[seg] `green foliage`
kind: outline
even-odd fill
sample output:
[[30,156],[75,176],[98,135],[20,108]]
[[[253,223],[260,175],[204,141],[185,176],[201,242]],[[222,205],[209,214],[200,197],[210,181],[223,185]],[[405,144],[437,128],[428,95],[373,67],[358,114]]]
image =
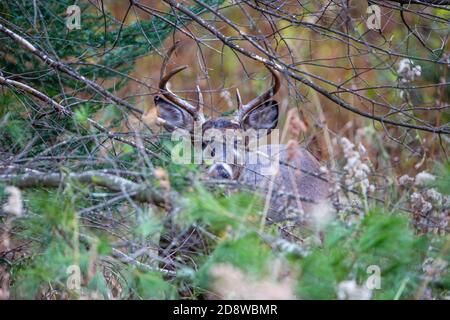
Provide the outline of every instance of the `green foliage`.
[[3,131],[5,142],[7,141],[15,147],[20,148],[24,147],[31,137],[31,132],[27,130],[24,131],[23,128],[27,126],[27,122],[21,119],[15,118],[17,119],[10,119],[2,129],[0,130]]
[[431,184],[435,187],[443,194],[446,195],[450,195],[450,164],[446,163],[448,164],[444,165],[438,166],[437,170],[437,180]]
[[185,222],[192,223],[199,220],[206,224],[216,232],[223,231],[226,227],[230,226],[236,229],[240,227],[246,228],[253,224],[260,222],[261,216],[258,214],[261,207],[260,202],[260,198],[250,194],[241,193],[225,196],[223,196],[206,191],[202,186],[197,186],[194,192],[189,195],[185,202],[186,211],[179,219]]
[[136,236],[137,236],[145,238],[154,235],[163,231],[163,227],[160,220],[152,214],[151,214],[138,219],[138,226],[134,229]]
[[[69,66],[84,76],[94,81],[101,80],[105,90],[117,91],[127,84],[128,78],[122,76],[132,70],[138,58],[152,53],[161,46],[177,26],[188,23],[189,19],[182,15],[175,15],[171,12],[135,22],[128,26],[123,25],[106,10],[103,12],[88,2],[75,2],[81,9],[81,29],[69,31],[66,27],[66,9],[75,3],[71,0],[47,1],[37,1],[18,0],[0,2],[0,15],[19,30],[27,30],[25,38],[38,48],[65,62],[70,62]],[[75,123],[85,125],[88,117],[93,117],[97,111],[106,109],[105,117],[110,127],[116,126],[125,118],[124,114],[108,104],[99,103],[96,95],[92,95],[92,91],[80,86],[78,81],[60,73],[48,72],[47,67],[27,50],[19,46],[11,39],[4,37],[0,49],[0,72],[7,76],[12,74],[33,75],[20,80],[50,97],[61,102],[60,90],[65,91],[63,103],[71,106],[75,112]],[[25,95],[16,95],[2,92],[0,96],[0,124],[6,127],[9,135],[17,145],[12,147],[23,147],[23,143],[29,141],[31,134],[36,135],[35,130],[45,139],[36,140],[35,151],[45,149],[42,145],[45,141],[55,139],[66,130],[75,131],[79,134],[86,131],[73,127],[74,122],[67,118],[61,118],[54,114],[52,109],[44,104],[37,105]],[[16,119],[23,118],[22,112],[26,112],[30,119],[42,117],[42,112],[46,112],[48,123],[40,127],[37,120],[32,129],[29,121],[19,124]],[[79,94],[89,92],[90,99],[81,103],[77,98]],[[206,11],[202,6],[192,6],[190,9],[198,15]],[[224,0],[207,0],[206,3],[214,7],[221,4]],[[11,112],[10,119],[5,125],[1,120],[7,111]],[[55,130],[49,130],[48,122],[54,125]],[[45,41],[41,40],[46,35]],[[103,80],[115,80],[109,82]]]
[[426,238],[416,236],[405,216],[387,213],[380,210],[374,210],[358,224],[350,227],[345,227],[340,223],[333,223],[326,232],[324,246],[316,248],[306,258],[299,261],[301,269],[301,275],[298,286],[298,293],[300,297],[311,299],[331,299],[336,298],[336,287],[339,282],[354,278],[361,286],[371,274],[367,272],[367,268],[372,265],[378,266],[381,271],[381,290],[374,290],[374,298],[385,299],[394,299],[402,281],[406,276],[410,282],[407,290],[402,293],[408,298],[420,282],[421,262],[426,254],[428,242]]
[[[154,299],[199,298],[213,287],[212,267],[228,263],[250,276],[252,281],[258,282],[272,272],[274,263],[281,261],[298,297],[304,299],[335,299],[341,281],[354,280],[362,287],[369,277],[368,267],[375,265],[381,270],[381,289],[373,291],[373,299],[413,299],[424,285],[436,292],[434,296],[445,297],[450,289],[450,275],[447,269],[437,276],[428,276],[424,270],[424,262],[428,260],[449,262],[450,242],[448,235],[418,235],[409,217],[394,210],[380,209],[369,203],[368,213],[349,222],[337,218],[318,236],[314,230],[306,230],[307,236],[301,241],[288,239],[305,251],[304,256],[290,250],[291,242],[284,246],[270,242],[273,237],[285,244],[277,232],[277,226],[265,226],[261,198],[249,193],[231,193],[229,189],[197,183],[202,169],[197,164],[179,165],[169,161],[174,142],[142,131],[142,141],[148,153],[127,144],[119,144],[89,127],[88,118],[92,118],[122,137],[136,143],[138,139],[124,131],[126,114],[80,83],[60,73],[52,72],[31,54],[4,36],[0,49],[1,72],[7,77],[11,75],[70,107],[75,114],[73,119],[59,116],[49,106],[6,87],[0,93],[0,153],[6,154],[7,163],[25,164],[17,172],[29,169],[67,173],[99,169],[117,170],[121,176],[168,195],[176,191],[175,202],[164,208],[152,207],[130,200],[131,195],[119,192],[106,194],[104,188],[84,185],[66,178],[56,190],[36,189],[23,192],[25,211],[21,217],[9,217],[1,209],[6,200],[5,184],[0,184],[0,236],[10,237],[12,248],[23,248],[22,256],[1,256],[0,263],[11,274],[11,292],[13,298],[71,298],[90,297],[107,298],[116,289],[115,298],[136,299]],[[88,2],[79,3],[82,9],[82,29],[69,32],[65,27],[65,11],[73,0],[37,1],[17,0],[0,2],[0,15],[25,33],[26,39],[41,49],[62,60],[83,75],[105,86],[108,91],[120,90],[127,82],[125,75],[133,68],[137,58],[156,52],[176,29],[190,22],[189,18],[177,12],[162,13],[124,26],[107,12],[103,13]],[[438,179],[429,187],[435,187],[443,194],[450,194],[450,165],[438,169]],[[81,291],[75,292],[67,288],[68,266],[79,266],[81,274]],[[425,81],[436,82],[442,71],[432,63],[421,62]],[[378,73],[384,82],[391,83],[398,80],[395,72]],[[386,208],[396,197],[396,187],[393,183],[390,187]],[[54,162],[43,160],[35,167],[34,156],[56,157]],[[189,9],[198,15],[207,13],[201,6],[193,5]],[[268,85],[266,80],[260,80],[253,89],[260,92]],[[366,97],[377,99],[380,93],[374,89],[369,89]],[[225,59],[224,68],[229,74],[234,71],[233,64]],[[220,76],[221,68],[211,68],[209,77]],[[204,0],[210,6],[219,6],[224,0]],[[167,177],[156,177],[154,169],[159,167]],[[229,47],[224,58],[235,57]],[[119,251],[131,258],[125,259],[114,254]],[[394,90],[386,95],[398,95]],[[68,161],[59,157],[75,158]]]
[[34,247],[32,259],[28,265],[19,265],[16,273],[16,277],[14,289],[18,297],[34,298],[38,292],[45,284],[52,283],[54,287],[60,288],[65,286],[66,272],[67,267],[74,264],[78,265],[86,271],[88,263],[88,255],[86,249],[78,246],[78,240],[76,237],[78,230],[78,225],[77,216],[70,201],[62,196],[43,192],[36,192],[30,196],[30,210],[33,210],[35,214],[29,219],[21,221],[19,225],[23,230],[20,235],[23,241],[34,237],[38,237],[39,241]]
[[223,264],[230,264],[252,275],[257,279],[262,276],[263,276],[269,266],[270,258],[274,258],[269,247],[263,243],[256,233],[248,233],[236,239],[230,239],[218,244],[214,251],[211,254],[203,263],[197,274],[196,281],[197,285],[203,288],[208,288],[211,284],[210,270],[214,265]]
[[[73,197],[68,193],[33,192],[29,196],[29,209],[33,212],[32,216],[17,223],[21,231],[16,241],[38,240],[30,249],[32,254],[27,260],[14,263],[11,271],[13,278],[12,292],[16,298],[37,298],[46,293],[51,289],[60,292],[56,298],[76,298],[80,296],[100,298],[106,298],[108,294],[108,284],[99,265],[93,274],[91,273],[97,259],[111,254],[111,241],[103,236],[98,237],[90,230],[82,225],[76,212]],[[130,297],[148,299],[168,299],[177,297],[175,288],[164,280],[160,274],[156,273],[142,272],[131,266],[123,271],[127,280],[122,285],[128,284],[123,293],[123,297]],[[161,230],[161,225],[159,220],[148,218],[144,221],[139,220],[134,231],[138,237],[147,237],[153,235]],[[81,274],[81,292],[74,292],[68,290],[66,284],[70,275],[67,270],[71,266],[79,266]]]
[[[106,11],[102,12],[86,2],[76,3],[81,9],[81,29],[69,31],[65,25],[65,17],[67,7],[74,4],[72,0],[64,0],[48,2],[32,2],[24,0],[22,1],[0,2],[0,12],[12,22],[25,30],[34,30],[37,44],[46,51],[55,53],[59,58],[64,60],[73,57],[81,57],[87,63],[94,62],[102,67],[80,65],[80,72],[90,78],[108,78],[115,77],[120,72],[129,72],[133,67],[133,63],[136,59],[161,47],[165,39],[175,30],[175,26],[185,24],[190,21],[187,17],[170,13],[164,14],[160,17],[156,16],[146,20],[140,20],[128,26],[124,26]],[[27,51],[19,50],[13,42],[7,41],[1,51],[14,52],[15,58],[19,61],[25,61],[29,60]],[[25,68],[22,73],[32,66],[34,73],[36,65],[31,66],[26,64],[13,64],[8,60],[4,60],[5,71],[13,70],[18,73],[18,66]],[[38,81],[50,84],[49,81],[58,86],[57,79],[50,76],[46,76]],[[202,6],[194,6],[190,8],[197,15],[206,11]],[[221,4],[224,0],[210,0],[204,2],[214,7]],[[40,41],[39,38],[44,31],[51,36],[47,41]],[[124,80],[119,83],[115,83],[116,90],[125,84]],[[71,84],[74,89],[76,83],[64,80],[66,84]],[[36,9],[40,14],[35,16]]]
[[83,125],[87,124],[89,116],[90,116],[89,112],[85,107],[81,106],[75,110],[74,119],[77,122]]
[[168,282],[164,280],[161,274],[149,272],[142,272],[137,270],[133,270],[129,276],[130,287],[135,291],[136,298],[143,299],[178,299],[176,288]]
[[[427,258],[449,260],[448,238],[416,235],[409,220],[405,215],[373,209],[365,217],[350,224],[337,220],[331,223],[323,233],[324,243],[311,242],[305,256],[274,251],[255,231],[260,217],[252,215],[254,198],[245,194],[235,194],[231,196],[214,195],[201,187],[196,187],[189,197],[181,218],[184,224],[200,224],[222,236],[209,244],[211,253],[194,257],[197,271],[189,275],[181,267],[176,278],[165,278],[161,273],[144,271],[132,266],[124,267],[121,272],[123,280],[118,280],[123,288],[121,298],[156,299],[173,299],[179,297],[181,288],[187,285],[195,287],[197,296],[211,289],[214,282],[210,272],[214,266],[229,264],[242,271],[256,282],[268,275],[275,260],[282,260],[296,281],[295,294],[301,299],[336,299],[337,289],[340,282],[353,279],[360,285],[364,285],[371,274],[368,270],[368,266],[378,266],[381,272],[381,288],[373,291],[373,299],[409,299],[414,297],[424,281],[423,263]],[[60,293],[60,297],[77,297],[81,294],[66,291],[67,267],[74,264],[79,266],[83,278],[81,295],[97,294],[106,298],[109,286],[100,268],[91,274],[92,263],[99,258],[111,255],[110,240],[102,234],[98,235],[81,224],[75,208],[78,202],[68,188],[64,193],[44,192],[33,192],[27,195],[31,217],[17,221],[17,227],[21,230],[16,241],[26,241],[30,239],[38,239],[29,250],[33,253],[28,259],[13,263],[11,271],[13,278],[12,290],[15,297],[30,298],[38,297],[52,288]],[[149,239],[160,233],[165,232],[161,217],[151,212],[127,222],[136,239]],[[449,287],[450,277],[447,272],[437,279],[430,279],[430,286],[441,290]],[[80,234],[86,235],[79,239]]]

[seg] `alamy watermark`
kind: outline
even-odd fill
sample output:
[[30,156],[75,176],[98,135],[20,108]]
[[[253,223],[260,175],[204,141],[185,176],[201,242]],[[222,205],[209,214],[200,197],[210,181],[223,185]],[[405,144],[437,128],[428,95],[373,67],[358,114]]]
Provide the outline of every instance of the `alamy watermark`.
[[75,5],[70,5],[72,6],[67,7],[66,12],[67,15],[66,20],[66,27],[70,30],[72,30],[77,29],[77,30],[81,29],[81,10],[79,6]]
[[369,265],[366,270],[367,274],[370,274],[365,283],[366,287],[370,290],[381,289],[381,270],[379,266],[377,265]]
[[[219,163],[238,166],[249,165],[259,165],[261,175],[273,175],[278,172],[280,152],[279,135],[279,129],[267,130],[258,130],[250,129],[246,130],[238,129],[221,129],[213,128],[202,131],[201,126],[195,126],[193,133],[183,129],[177,129],[172,132],[171,140],[176,143],[171,152],[171,160],[177,164],[207,164],[211,165]],[[271,141],[268,142],[269,132]]]
[[377,5],[371,5],[367,7],[366,13],[369,15],[366,21],[366,25],[368,29],[373,30],[380,30],[381,28],[381,8]]
[[81,271],[79,266],[77,265],[69,265],[66,270],[66,274],[68,275],[66,283],[66,286],[68,290],[80,293],[81,289]]

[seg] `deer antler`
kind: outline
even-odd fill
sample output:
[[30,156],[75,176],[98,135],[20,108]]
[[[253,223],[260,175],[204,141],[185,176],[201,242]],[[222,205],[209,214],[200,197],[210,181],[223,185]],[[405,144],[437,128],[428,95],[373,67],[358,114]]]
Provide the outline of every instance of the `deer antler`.
[[248,113],[256,108],[263,103],[267,101],[275,95],[278,91],[280,87],[280,78],[277,72],[268,66],[266,64],[266,67],[271,73],[273,77],[273,84],[271,88],[264,93],[250,101],[250,102],[246,104],[242,104],[240,95],[238,90],[237,93],[237,98],[239,106],[238,107],[238,111],[235,117],[235,120],[240,123],[244,119]]
[[205,119],[203,111],[204,105],[204,101],[202,93],[199,85],[197,85],[197,89],[198,101],[197,107],[198,111],[198,121],[202,122],[201,123],[205,122]]
[[[169,50],[166,57],[163,62],[161,69],[161,78],[159,84],[159,88],[163,97],[186,111],[191,114],[196,121],[204,122],[203,107],[203,99],[200,92],[199,95],[199,102],[197,108],[185,100],[179,97],[167,88],[167,83],[174,75],[187,68],[189,66],[181,66],[176,68],[165,74],[166,72],[167,64],[172,54],[175,50],[179,42],[177,41]],[[196,90],[199,90],[198,86]]]

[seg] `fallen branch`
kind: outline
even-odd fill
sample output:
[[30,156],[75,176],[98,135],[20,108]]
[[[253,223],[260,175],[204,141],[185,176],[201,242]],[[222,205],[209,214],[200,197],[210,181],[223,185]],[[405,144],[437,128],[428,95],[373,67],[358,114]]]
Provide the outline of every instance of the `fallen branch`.
[[112,255],[122,262],[123,263],[130,264],[143,271],[150,272],[156,272],[161,273],[168,276],[172,276],[174,277],[178,275],[175,271],[159,268],[154,267],[147,264],[145,264],[125,254],[119,250],[114,248],[112,250]]
[[89,171],[81,173],[69,173],[65,174],[59,173],[36,173],[32,172],[23,174],[8,174],[0,175],[0,182],[21,188],[48,187],[57,187],[70,181],[75,181],[79,183],[84,184],[102,187],[114,192],[121,192],[140,202],[151,203],[162,207],[166,206],[165,198],[160,194],[150,187],[136,183],[124,178],[115,175],[104,173],[100,171]]

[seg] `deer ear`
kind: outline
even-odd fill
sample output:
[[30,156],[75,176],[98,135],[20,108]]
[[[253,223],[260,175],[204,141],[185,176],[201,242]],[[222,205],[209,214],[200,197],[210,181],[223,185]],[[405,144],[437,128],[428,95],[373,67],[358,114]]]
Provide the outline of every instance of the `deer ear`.
[[279,110],[278,103],[274,100],[270,100],[265,102],[256,108],[252,111],[244,118],[243,122],[243,126],[244,130],[251,129],[259,130],[264,129],[269,131],[273,129],[277,126],[278,122]]
[[194,120],[191,114],[179,107],[162,99],[160,96],[156,96],[154,100],[156,106],[158,111],[158,117],[165,121],[164,128],[168,131],[173,131],[178,128],[187,130],[192,133],[194,126]]

